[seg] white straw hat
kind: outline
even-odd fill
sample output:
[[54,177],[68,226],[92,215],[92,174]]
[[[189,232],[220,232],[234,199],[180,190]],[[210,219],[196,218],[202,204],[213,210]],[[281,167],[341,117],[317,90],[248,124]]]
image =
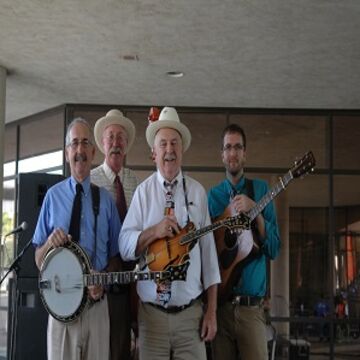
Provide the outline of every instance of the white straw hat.
[[131,120],[124,116],[122,112],[116,109],[112,109],[103,117],[97,120],[94,129],[94,135],[96,143],[101,152],[105,153],[103,148],[102,139],[103,133],[105,129],[109,126],[114,124],[122,126],[125,130],[127,134],[128,138],[128,144],[125,150],[125,154],[129,151],[134,141],[135,137],[136,129],[135,131],[135,126]]
[[153,148],[155,136],[158,131],[163,128],[170,128],[175,130],[179,132],[182,138],[183,148],[184,153],[189,147],[191,142],[191,134],[189,130],[185,125],[181,123],[178,115],[175,108],[169,107],[164,107],[160,114],[158,121],[151,122],[148,126],[146,130],[146,138],[148,143],[151,148]]

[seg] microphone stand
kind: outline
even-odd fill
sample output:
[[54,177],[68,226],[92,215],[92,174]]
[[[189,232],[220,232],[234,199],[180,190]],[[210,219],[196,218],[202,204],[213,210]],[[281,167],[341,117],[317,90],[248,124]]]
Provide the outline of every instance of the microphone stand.
[[14,282],[11,287],[12,294],[9,294],[13,300],[11,306],[11,311],[10,309],[10,303],[9,306],[9,310],[11,313],[10,321],[11,335],[10,342],[7,343],[9,347],[7,351],[10,360],[15,358],[15,340],[17,336],[17,317],[18,315],[17,306],[19,302],[19,291],[17,287],[18,273],[20,269],[20,262],[24,254],[30,246],[32,242],[32,237],[30,239],[23,248],[18,254],[9,267],[9,268],[3,277],[0,281],[0,286],[10,272],[14,270],[16,275],[14,278]]
[[19,262],[26,251],[30,246],[32,242],[32,237],[26,244],[19,254],[17,256],[13,261],[10,266],[8,270],[5,274],[1,279],[0,282],[0,286],[5,279],[12,270],[15,270],[16,274],[20,268]]

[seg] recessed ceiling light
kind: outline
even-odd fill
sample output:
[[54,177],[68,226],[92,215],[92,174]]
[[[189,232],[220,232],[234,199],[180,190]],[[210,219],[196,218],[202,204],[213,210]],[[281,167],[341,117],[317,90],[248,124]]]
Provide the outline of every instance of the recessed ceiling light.
[[139,59],[138,55],[126,54],[128,55],[123,55],[122,58],[123,60],[132,61],[139,61]]
[[184,76],[184,73],[180,71],[170,71],[166,73],[169,77],[178,78],[180,78]]

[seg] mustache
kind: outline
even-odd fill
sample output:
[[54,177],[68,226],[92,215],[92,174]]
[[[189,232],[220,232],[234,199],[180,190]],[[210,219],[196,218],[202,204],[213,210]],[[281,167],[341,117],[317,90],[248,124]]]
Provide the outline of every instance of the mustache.
[[125,149],[124,149],[120,147],[112,147],[109,152],[110,155],[115,154],[123,155],[125,153]]
[[172,154],[165,154],[164,159],[165,161],[169,161],[176,160],[176,158],[177,158],[175,153],[170,153]]
[[75,153],[74,160],[77,161],[87,161],[87,155],[85,154],[77,153],[76,155]]

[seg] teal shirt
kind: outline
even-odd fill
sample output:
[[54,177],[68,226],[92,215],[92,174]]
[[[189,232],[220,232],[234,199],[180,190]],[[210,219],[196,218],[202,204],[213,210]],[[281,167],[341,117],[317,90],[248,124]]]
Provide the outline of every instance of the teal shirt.
[[[243,269],[241,279],[233,289],[234,294],[240,295],[257,296],[265,296],[267,287],[266,282],[266,258],[273,259],[278,255],[280,248],[280,242],[279,233],[274,205],[271,201],[262,212],[265,222],[266,237],[263,242],[262,252],[261,255],[256,257],[246,264]],[[230,201],[230,199],[235,190],[237,194],[243,194],[247,195],[245,177],[242,177],[235,187],[226,179],[211,189],[208,194],[208,200],[209,210],[211,218],[215,218],[223,214]],[[258,179],[253,179],[254,197],[254,201],[257,202],[268,192],[269,188],[265,181]]]

